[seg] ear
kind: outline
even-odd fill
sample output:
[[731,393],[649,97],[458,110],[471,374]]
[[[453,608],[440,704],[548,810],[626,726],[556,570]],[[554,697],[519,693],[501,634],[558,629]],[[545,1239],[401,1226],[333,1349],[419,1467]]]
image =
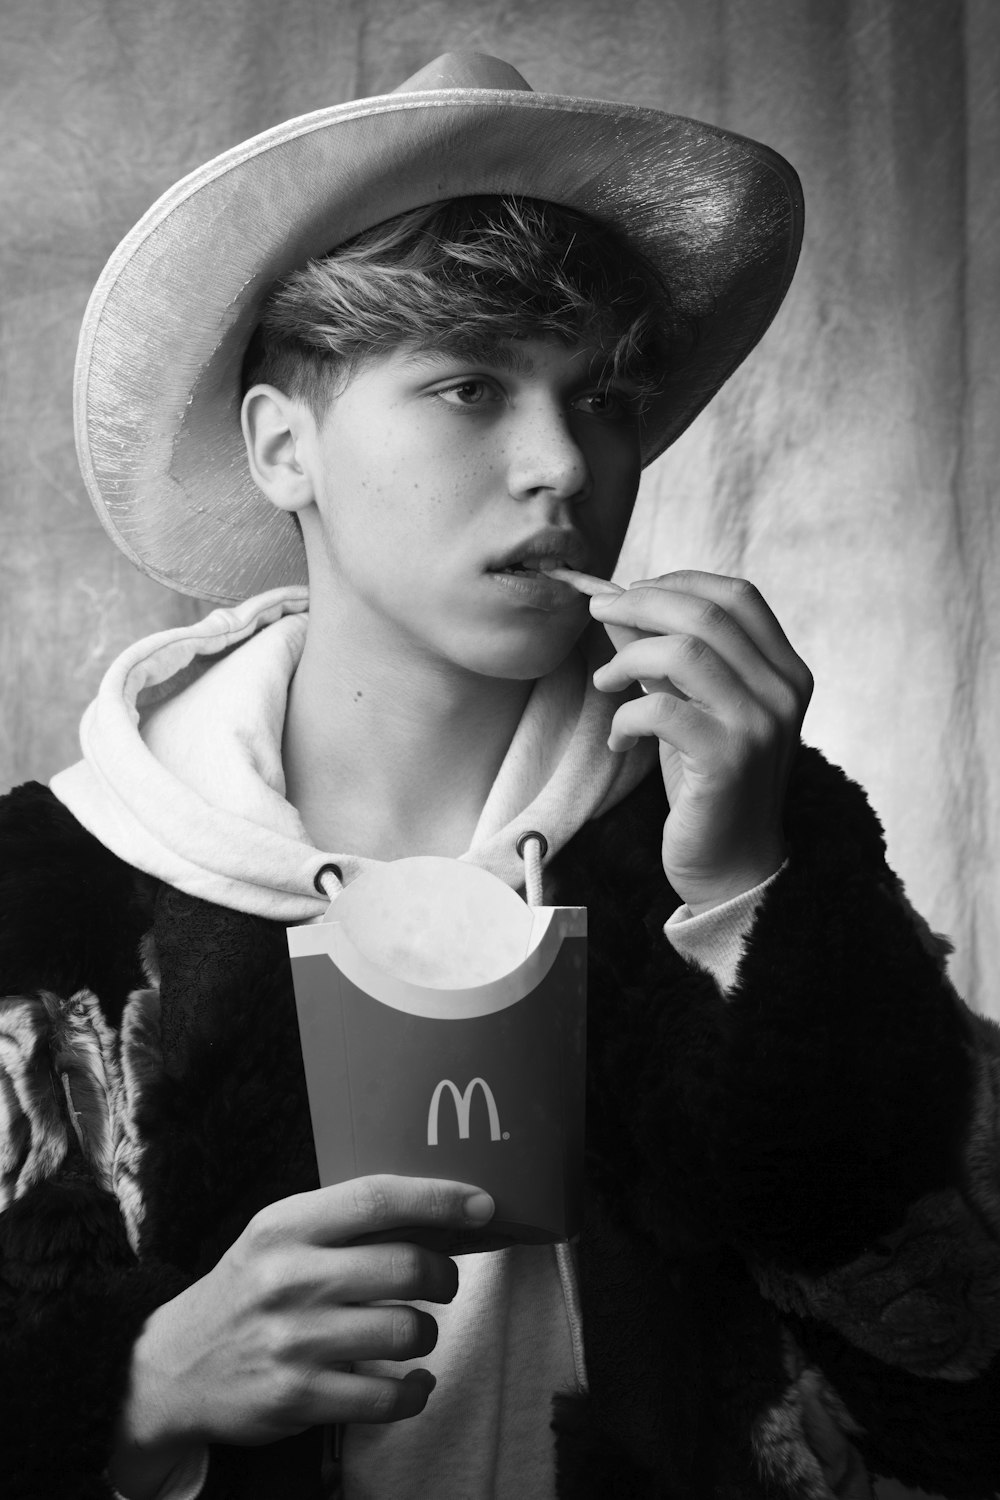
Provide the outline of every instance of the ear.
[[309,457],[311,439],[315,434],[315,424],[307,407],[301,402],[288,397],[272,385],[256,385],[249,390],[242,402],[241,421],[251,476],[264,495],[278,508],[288,512],[299,512],[315,500]]

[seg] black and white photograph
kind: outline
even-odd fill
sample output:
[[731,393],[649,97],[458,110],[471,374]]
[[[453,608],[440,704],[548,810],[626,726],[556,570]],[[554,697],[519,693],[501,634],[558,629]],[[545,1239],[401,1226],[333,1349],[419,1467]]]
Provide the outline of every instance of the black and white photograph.
[[981,0],[0,0],[0,464],[0,1494],[12,1500],[999,1500],[1000,1458],[1000,7]]

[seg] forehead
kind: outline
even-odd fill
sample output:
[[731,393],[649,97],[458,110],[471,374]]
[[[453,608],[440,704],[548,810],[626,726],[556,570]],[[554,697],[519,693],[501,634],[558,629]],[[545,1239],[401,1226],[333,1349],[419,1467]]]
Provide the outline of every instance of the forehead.
[[528,337],[498,336],[487,338],[465,338],[457,332],[454,338],[405,341],[385,353],[369,355],[364,363],[370,367],[384,367],[417,372],[450,363],[480,365],[497,371],[524,377],[545,374],[570,374],[584,378],[605,376],[611,372],[615,346],[598,340],[567,341],[550,336]]

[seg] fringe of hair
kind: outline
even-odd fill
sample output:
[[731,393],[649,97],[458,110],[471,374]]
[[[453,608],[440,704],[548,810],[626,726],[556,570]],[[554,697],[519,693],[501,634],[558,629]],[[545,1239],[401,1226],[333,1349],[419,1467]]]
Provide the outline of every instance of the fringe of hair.
[[264,382],[308,403],[319,418],[340,384],[365,360],[412,342],[478,358],[510,339],[549,338],[572,345],[583,337],[606,353],[606,375],[628,377],[640,406],[659,389],[674,329],[668,294],[653,271],[617,233],[576,211],[538,200],[509,195],[454,199],[408,211],[371,228],[290,275],[271,295],[244,360],[244,390]]

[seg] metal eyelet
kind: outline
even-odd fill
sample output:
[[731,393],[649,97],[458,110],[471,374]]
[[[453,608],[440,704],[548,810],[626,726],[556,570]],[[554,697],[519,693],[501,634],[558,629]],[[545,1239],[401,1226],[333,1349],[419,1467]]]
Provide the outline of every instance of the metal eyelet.
[[335,876],[337,880],[343,883],[343,877],[341,867],[334,863],[326,863],[317,872],[314,878],[314,887],[320,895],[327,895],[322,883],[322,877],[325,873],[330,872]]
[[548,842],[543,834],[534,830],[530,830],[521,834],[516,842],[516,851],[519,857],[524,858],[524,846],[529,841],[534,840],[539,843],[539,858],[543,860],[548,850]]

